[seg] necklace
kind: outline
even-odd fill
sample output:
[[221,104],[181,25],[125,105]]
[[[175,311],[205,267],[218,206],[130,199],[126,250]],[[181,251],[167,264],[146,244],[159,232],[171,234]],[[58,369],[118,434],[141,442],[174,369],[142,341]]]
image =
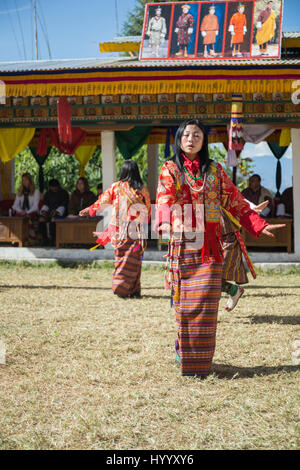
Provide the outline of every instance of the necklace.
[[[199,192],[203,191],[206,181],[206,173],[204,176],[203,185],[199,188],[197,189],[193,188],[193,187],[190,183],[186,175],[185,176],[186,181],[191,190],[195,192]],[[200,179],[199,177],[198,179]]]
[[198,177],[195,177],[189,173],[184,164],[183,166],[184,170],[190,177],[192,179],[195,181],[197,181],[201,179],[202,177],[203,176]]

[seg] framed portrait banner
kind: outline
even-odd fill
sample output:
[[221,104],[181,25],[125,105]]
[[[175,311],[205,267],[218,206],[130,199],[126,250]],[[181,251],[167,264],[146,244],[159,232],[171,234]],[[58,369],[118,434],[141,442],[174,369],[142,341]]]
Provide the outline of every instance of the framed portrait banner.
[[281,39],[283,4],[284,0],[226,0],[208,1],[204,0],[191,2],[146,3],[141,47],[139,60],[178,60],[201,59],[205,60],[214,59],[236,59],[240,60],[252,58],[281,58]]

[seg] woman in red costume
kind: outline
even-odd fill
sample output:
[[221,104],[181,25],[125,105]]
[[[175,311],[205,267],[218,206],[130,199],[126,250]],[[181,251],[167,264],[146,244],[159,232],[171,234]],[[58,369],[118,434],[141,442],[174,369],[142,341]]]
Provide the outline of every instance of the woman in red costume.
[[105,246],[109,241],[114,248],[115,260],[115,268],[113,278],[113,293],[121,297],[140,297],[141,293],[140,277],[141,277],[142,256],[145,248],[145,241],[147,237],[145,230],[147,230],[151,211],[151,205],[149,193],[147,188],[143,186],[138,167],[135,161],[127,160],[122,167],[119,181],[115,182],[105,191],[101,194],[96,202],[79,213],[80,216],[95,216],[97,212],[104,210],[108,205],[112,205],[112,213],[109,226],[103,233],[94,232],[98,236],[97,243]]
[[175,308],[178,331],[176,343],[176,358],[180,364],[181,374],[185,376],[206,376],[210,373],[215,347],[218,307],[221,293],[223,258],[223,248],[220,221],[221,206],[232,214],[248,232],[257,238],[262,234],[273,236],[272,231],[283,225],[270,225],[254,212],[219,164],[209,159],[208,152],[208,139],[204,126],[197,120],[184,121],[178,129],[175,139],[175,157],[167,161],[162,168],[157,192],[156,229],[159,233],[165,234],[169,232],[171,236],[169,254],[170,275],[166,282],[171,288],[171,299]]

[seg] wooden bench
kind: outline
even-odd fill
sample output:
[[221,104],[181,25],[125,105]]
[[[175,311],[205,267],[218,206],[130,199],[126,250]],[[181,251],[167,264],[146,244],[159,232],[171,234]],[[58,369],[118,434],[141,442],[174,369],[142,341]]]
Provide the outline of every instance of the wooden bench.
[[23,247],[28,240],[28,219],[25,217],[16,217],[0,216],[0,242],[11,243],[18,243],[18,247]]
[[285,247],[290,254],[292,250],[292,232],[293,220],[288,218],[278,218],[267,218],[266,221],[271,224],[286,224],[286,226],[273,232],[276,237],[273,238],[263,235],[257,239],[253,237],[247,232],[242,228],[242,235],[244,239],[246,246],[249,247],[271,248],[278,247]]
[[[291,253],[292,249],[292,240],[293,220],[289,218],[281,218],[269,218],[265,220],[271,224],[285,224],[286,226],[273,232],[275,236],[274,238],[263,235],[257,239],[253,237],[244,229],[242,229],[242,235],[244,240],[247,247],[253,247],[268,248],[281,247],[286,248],[288,253]],[[158,250],[162,250],[162,247],[168,245],[168,241],[163,239],[159,235],[158,242]]]
[[[56,227],[56,248],[59,248],[62,244],[66,245],[69,244],[73,245],[77,244],[84,245],[96,245],[96,237],[92,236],[94,231],[103,231],[103,224],[101,221],[104,217],[99,217],[90,219],[86,218],[76,217],[77,218],[55,219]],[[100,221],[100,226],[97,226]]]

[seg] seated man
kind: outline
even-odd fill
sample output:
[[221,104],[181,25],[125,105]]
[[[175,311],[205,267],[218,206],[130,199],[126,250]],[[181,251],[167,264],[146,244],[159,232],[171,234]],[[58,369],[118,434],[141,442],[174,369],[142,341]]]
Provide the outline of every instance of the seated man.
[[67,209],[69,200],[69,195],[60,185],[57,179],[51,179],[49,182],[49,190],[45,194],[43,200],[43,206],[41,207],[39,221],[39,231],[43,238],[43,245],[55,245],[55,224],[54,219],[66,217],[67,213]]
[[280,198],[279,203],[277,207],[276,214],[277,217],[284,216],[288,216],[293,217],[293,187],[288,187],[282,194]]
[[253,174],[249,179],[249,184],[248,188],[247,188],[242,191],[242,195],[249,201],[257,206],[263,202],[268,200],[269,202],[268,206],[260,213],[260,217],[271,217],[273,210],[273,197],[270,191],[262,186],[261,185],[261,177],[257,174]]

